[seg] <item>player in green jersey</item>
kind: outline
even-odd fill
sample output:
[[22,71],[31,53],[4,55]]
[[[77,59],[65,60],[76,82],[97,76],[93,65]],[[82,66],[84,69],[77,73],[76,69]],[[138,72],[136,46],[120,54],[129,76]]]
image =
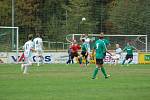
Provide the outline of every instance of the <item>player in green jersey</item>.
[[86,42],[85,44],[85,39],[82,39],[82,43],[81,48],[82,49],[79,63],[80,63],[81,68],[82,66],[82,58],[84,57],[86,61],[85,63],[87,67],[88,61],[87,59],[88,55],[88,47]]
[[129,64],[132,62],[133,58],[133,50],[139,51],[134,47],[132,46],[128,43],[127,42],[127,46],[124,46],[126,47],[122,50],[127,52],[127,54],[125,58],[122,63],[123,66],[125,63],[125,61],[129,59],[128,65]]
[[101,31],[99,39],[101,39],[104,43],[106,48],[104,52],[104,59],[106,55],[106,52],[110,54],[111,53],[107,52],[107,47],[111,45],[110,44],[109,40],[105,39],[104,37],[104,33],[102,32]]
[[106,48],[105,43],[100,39],[96,41],[94,47],[95,52],[96,50],[96,67],[94,71],[92,79],[95,79],[99,69],[101,69],[102,72],[105,78],[108,78],[110,76],[108,75],[107,74],[104,67],[103,66],[103,59],[105,55],[104,52],[107,51]]

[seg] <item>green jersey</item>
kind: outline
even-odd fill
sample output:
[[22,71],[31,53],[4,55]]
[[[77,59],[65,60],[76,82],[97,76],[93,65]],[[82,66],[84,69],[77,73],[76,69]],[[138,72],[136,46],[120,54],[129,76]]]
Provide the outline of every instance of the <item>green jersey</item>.
[[122,50],[125,51],[126,51],[128,55],[133,55],[133,53],[134,47],[132,46],[127,46]]
[[94,48],[96,51],[96,59],[103,59],[104,55],[105,50],[106,52],[106,47],[104,42],[103,41],[99,39],[99,40],[96,41],[94,47]]
[[85,52],[87,51],[87,44],[85,43],[84,42],[81,46],[82,51]]
[[105,44],[106,46],[110,44],[109,40],[105,39],[102,39],[102,40]]

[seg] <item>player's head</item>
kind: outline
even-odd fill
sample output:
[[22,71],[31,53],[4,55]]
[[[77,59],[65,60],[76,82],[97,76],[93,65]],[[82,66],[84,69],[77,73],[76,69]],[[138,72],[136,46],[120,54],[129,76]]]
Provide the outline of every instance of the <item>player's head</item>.
[[119,44],[116,44],[116,48],[119,48]]
[[28,36],[28,40],[32,40],[33,38],[33,34],[29,34]]
[[85,39],[82,39],[83,44],[85,41]]
[[101,32],[99,38],[102,39],[104,38],[104,34],[105,33]]
[[36,33],[36,37],[41,37],[40,34],[41,33]]
[[74,44],[76,44],[76,40],[75,39],[71,42]]
[[88,36],[88,34],[82,34],[84,35],[82,36],[87,38]]
[[130,44],[131,43],[127,42],[127,46],[130,46]]

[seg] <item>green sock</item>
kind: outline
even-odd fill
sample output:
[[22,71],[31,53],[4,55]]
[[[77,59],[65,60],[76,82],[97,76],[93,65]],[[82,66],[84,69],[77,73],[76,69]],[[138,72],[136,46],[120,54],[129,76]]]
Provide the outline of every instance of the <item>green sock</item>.
[[123,60],[123,62],[122,64],[123,66],[126,60]]
[[101,70],[104,76],[107,77],[106,71],[105,71],[104,67],[101,67]]
[[131,60],[127,63],[129,64],[133,61]]
[[82,64],[82,57],[80,57],[79,59],[78,57],[79,64]]
[[98,68],[95,68],[93,75],[92,79],[93,78],[96,78],[96,76],[98,72]]

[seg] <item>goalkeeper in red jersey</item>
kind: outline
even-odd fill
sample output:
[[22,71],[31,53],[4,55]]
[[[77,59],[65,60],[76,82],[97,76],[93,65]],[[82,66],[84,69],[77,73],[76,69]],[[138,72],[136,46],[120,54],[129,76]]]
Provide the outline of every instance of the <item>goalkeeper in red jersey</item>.
[[74,59],[74,57],[77,57],[79,61],[80,64],[80,57],[78,51],[81,49],[80,44],[79,46],[76,42],[76,40],[74,40],[73,43],[70,48],[71,48],[71,59]]

